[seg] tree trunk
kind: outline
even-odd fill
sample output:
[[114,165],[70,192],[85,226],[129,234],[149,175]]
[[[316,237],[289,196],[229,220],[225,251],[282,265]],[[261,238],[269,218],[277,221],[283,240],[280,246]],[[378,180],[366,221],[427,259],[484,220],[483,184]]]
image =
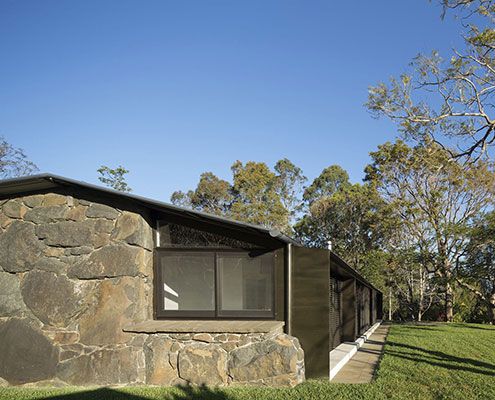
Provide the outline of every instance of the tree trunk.
[[495,324],[495,293],[492,293],[489,304],[489,323],[493,325]]
[[420,270],[419,275],[419,296],[418,313],[417,318],[419,322],[421,322],[423,313],[424,313],[424,280],[423,271]]
[[[452,280],[452,275],[451,266],[449,261],[444,255],[443,259],[442,272],[443,277],[445,280],[445,322],[453,322],[453,289],[451,284]],[[441,254],[445,254],[445,251],[442,251]]]
[[388,320],[391,321],[392,319],[392,290],[390,286],[389,289],[389,296],[388,294],[389,300],[389,305],[388,316]]
[[446,322],[453,322],[453,290],[449,280],[448,279],[446,284],[445,291],[445,318]]

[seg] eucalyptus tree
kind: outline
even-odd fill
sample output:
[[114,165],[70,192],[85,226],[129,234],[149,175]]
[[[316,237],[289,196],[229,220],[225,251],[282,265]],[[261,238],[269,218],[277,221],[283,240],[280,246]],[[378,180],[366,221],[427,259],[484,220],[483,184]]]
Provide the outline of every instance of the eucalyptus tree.
[[99,175],[98,180],[107,186],[113,189],[124,192],[130,192],[132,191],[131,187],[127,184],[125,176],[130,171],[119,165],[119,166],[115,168],[111,168],[107,166],[102,165],[97,171]]
[[471,161],[490,154],[489,148],[495,141],[495,0],[443,0],[444,11],[455,11],[459,17],[464,45],[459,49],[455,49],[444,58],[435,50],[428,55],[420,54],[412,61],[412,72],[391,79],[389,83],[380,83],[369,88],[368,109],[376,116],[387,116],[396,122],[400,131],[406,139],[412,139],[420,143],[436,142],[444,146],[445,150],[453,157]]
[[495,324],[495,210],[481,216],[476,222],[469,235],[469,244],[466,250],[466,256],[461,260],[459,260],[456,277],[457,282],[464,288],[468,290],[475,295],[478,300],[486,307],[488,320],[491,324]]
[[468,232],[478,215],[492,205],[495,180],[491,163],[480,160],[473,162],[468,169],[458,161],[452,159],[448,151],[433,143],[411,147],[399,140],[394,143],[389,143],[379,146],[378,151],[371,153],[372,163],[366,167],[366,180],[376,188],[401,223],[404,230],[413,240],[424,261],[424,265],[428,267],[428,272],[435,275],[440,281],[443,288],[445,307],[445,317],[447,321],[453,321],[453,283],[455,279],[455,269],[465,252],[468,242]]
[[31,175],[38,170],[38,167],[28,159],[23,150],[15,147],[8,142],[2,137],[0,137],[0,178],[3,179]]
[[237,161],[231,166],[232,178],[231,182],[220,179],[211,172],[203,173],[195,189],[186,191],[175,191],[170,198],[173,204],[228,217],[241,221],[278,229],[286,233],[291,233],[291,227],[296,218],[301,206],[302,187],[306,179],[303,174],[301,169],[287,159],[277,161],[273,170],[264,163],[251,161],[244,163]]
[[295,222],[302,208],[302,196],[304,185],[307,179],[304,175],[302,170],[286,158],[280,160],[275,164],[274,169],[276,176],[275,189],[284,207],[289,214],[289,224],[292,226]]
[[233,178],[232,191],[234,199],[231,209],[231,214],[233,218],[247,222],[264,226],[268,228],[276,228],[285,232],[289,231],[289,211],[285,208],[281,198],[277,190],[278,181],[277,176],[265,163],[250,161],[244,164],[237,160],[231,167]]
[[218,215],[229,216],[233,197],[230,183],[224,180],[219,178],[211,172],[204,172],[200,177],[198,184],[196,188],[185,193],[181,191],[177,191],[172,194],[171,199],[173,204],[191,208],[196,210]]
[[304,213],[296,224],[294,228],[297,237],[307,245],[314,247],[327,247],[328,241],[331,241],[333,250],[344,257],[349,263],[377,285],[381,287],[383,283],[381,277],[383,249],[383,241],[390,222],[385,208],[386,204],[372,185],[366,184],[351,184],[347,172],[339,166],[333,165],[326,168],[321,172],[306,189],[303,195],[304,203]]

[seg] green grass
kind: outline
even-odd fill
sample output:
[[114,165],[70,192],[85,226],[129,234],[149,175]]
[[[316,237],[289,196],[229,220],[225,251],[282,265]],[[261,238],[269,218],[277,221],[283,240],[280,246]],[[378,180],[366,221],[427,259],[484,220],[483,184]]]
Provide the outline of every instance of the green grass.
[[131,388],[79,388],[45,389],[10,388],[0,389],[0,399],[30,399],[93,400],[97,399],[126,400],[144,400],[149,399],[174,400],[197,399],[223,400],[280,399],[347,399],[351,400],[400,399],[457,399],[461,400],[474,399],[495,399],[495,327],[471,324],[431,324],[429,325],[395,325],[391,328],[382,361],[375,380],[369,384],[334,384],[323,381],[309,381],[292,389],[256,388],[228,388],[224,389],[135,387]]

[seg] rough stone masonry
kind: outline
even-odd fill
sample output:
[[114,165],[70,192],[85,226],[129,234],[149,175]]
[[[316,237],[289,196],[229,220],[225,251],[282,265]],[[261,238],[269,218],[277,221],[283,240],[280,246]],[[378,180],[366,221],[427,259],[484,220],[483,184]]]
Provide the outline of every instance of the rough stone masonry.
[[154,334],[123,332],[124,325],[153,319],[153,259],[153,235],[148,211],[134,207],[104,204],[74,192],[37,194],[0,201],[0,385],[17,385],[38,386],[140,384],[163,385],[188,384],[226,385],[237,384],[242,385],[253,384],[283,386],[294,386],[304,380],[304,355],[297,339],[280,332],[262,334],[158,333]]

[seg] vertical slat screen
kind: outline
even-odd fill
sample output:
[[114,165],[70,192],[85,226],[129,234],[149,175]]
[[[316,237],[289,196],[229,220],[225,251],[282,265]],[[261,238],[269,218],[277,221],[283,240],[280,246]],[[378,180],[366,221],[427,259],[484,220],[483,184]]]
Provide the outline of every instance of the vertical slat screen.
[[342,310],[341,309],[341,293],[340,282],[334,278],[330,278],[330,317],[329,322],[330,346],[331,350],[338,346],[342,341],[341,334],[342,330],[341,315]]

